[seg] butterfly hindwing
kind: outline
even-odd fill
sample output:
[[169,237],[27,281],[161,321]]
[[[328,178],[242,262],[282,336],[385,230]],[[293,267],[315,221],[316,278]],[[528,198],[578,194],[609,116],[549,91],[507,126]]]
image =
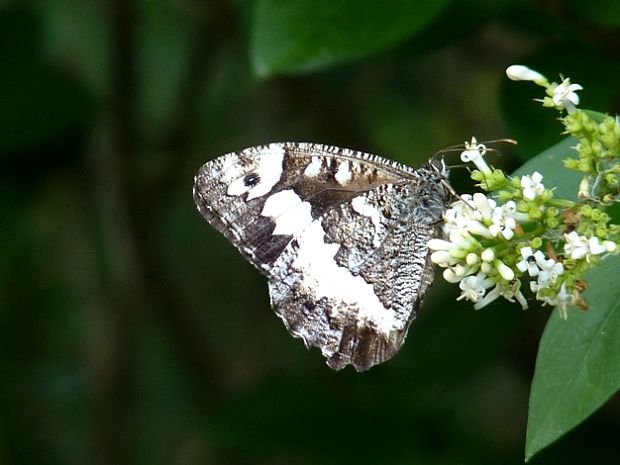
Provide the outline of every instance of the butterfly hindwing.
[[430,164],[416,170],[376,156],[340,148],[311,144],[284,143],[257,147],[225,155],[205,164],[200,170],[195,181],[194,198],[202,215],[219,230],[256,266],[269,277],[269,288],[273,308],[294,336],[302,338],[307,345],[320,348],[332,368],[339,369],[351,363],[359,372],[388,359],[398,351],[432,278],[426,243],[436,232],[449,197],[444,185],[446,172]]
[[274,265],[269,283],[272,305],[292,334],[303,339],[307,345],[319,347],[328,360],[329,366],[338,370],[351,363],[359,372],[390,358],[398,351],[420,304],[425,291],[432,278],[432,268],[427,260],[426,243],[433,233],[435,226],[426,222],[413,222],[411,188],[388,185],[368,192],[332,209],[321,219],[315,220],[292,240]]

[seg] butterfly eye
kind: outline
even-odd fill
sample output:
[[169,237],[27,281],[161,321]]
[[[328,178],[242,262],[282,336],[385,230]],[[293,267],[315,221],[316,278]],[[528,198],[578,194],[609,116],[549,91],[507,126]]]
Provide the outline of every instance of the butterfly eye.
[[258,173],[254,172],[250,173],[244,177],[244,185],[247,187],[253,187],[260,183],[260,177]]

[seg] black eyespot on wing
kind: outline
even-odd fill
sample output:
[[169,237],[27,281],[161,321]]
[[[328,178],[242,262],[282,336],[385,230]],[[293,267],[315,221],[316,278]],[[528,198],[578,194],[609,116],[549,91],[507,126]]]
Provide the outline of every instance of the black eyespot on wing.
[[247,187],[253,187],[260,183],[260,177],[258,173],[255,172],[247,174],[244,178],[244,185]]

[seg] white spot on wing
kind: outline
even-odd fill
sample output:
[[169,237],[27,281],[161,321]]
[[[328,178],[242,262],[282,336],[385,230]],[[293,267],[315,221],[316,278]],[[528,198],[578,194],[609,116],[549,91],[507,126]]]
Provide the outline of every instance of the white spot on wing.
[[345,160],[341,160],[339,164],[335,177],[336,181],[340,184],[343,185],[347,183],[352,179],[352,175],[349,162]]
[[[255,170],[247,173],[239,172],[240,176],[229,185],[227,191],[227,195],[239,196],[248,193],[247,201],[264,195],[270,192],[273,187],[280,179],[282,174],[283,169],[284,147],[273,144],[256,159],[258,165]],[[251,173],[256,173],[259,177],[259,182],[254,186],[245,186],[245,176]]]
[[297,231],[301,230],[312,221],[311,210],[311,205],[307,202],[303,202],[299,196],[292,190],[283,190],[269,197],[265,203],[261,215],[271,217],[276,224],[273,234],[291,235]]
[[342,303],[341,307],[357,308],[358,314],[358,326],[365,326],[370,322],[377,330],[387,336],[392,330],[402,329],[402,323],[396,318],[394,312],[385,308],[375,293],[372,285],[368,283],[360,276],[355,276],[347,268],[341,267],[337,264],[334,258],[340,246],[334,243],[324,243],[325,234],[319,220],[314,220],[298,238],[299,247],[297,251],[297,256],[292,264],[293,268],[301,271],[303,278],[303,285],[312,292],[317,300],[325,297]]
[[370,218],[371,221],[375,229],[375,232],[373,238],[373,246],[377,247],[380,245],[379,232],[382,227],[382,216],[379,210],[367,202],[366,197],[359,196],[352,199],[351,204],[353,210],[363,216]]
[[308,165],[304,171],[304,175],[308,177],[314,177],[318,176],[321,170],[322,162],[320,158],[318,157],[312,157],[311,163]]

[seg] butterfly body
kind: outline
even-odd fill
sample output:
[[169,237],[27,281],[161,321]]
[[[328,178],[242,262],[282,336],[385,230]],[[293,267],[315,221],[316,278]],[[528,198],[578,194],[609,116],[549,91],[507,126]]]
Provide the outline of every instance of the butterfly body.
[[444,212],[451,198],[447,182],[447,170],[441,161],[434,160],[417,169],[374,155],[325,145],[300,143],[274,143],[224,155],[203,165],[195,178],[194,200],[204,218],[228,238],[252,264],[268,277],[271,305],[292,335],[303,339],[307,347],[319,347],[331,368],[340,369],[350,363],[360,372],[390,358],[398,351],[417,312],[434,274],[426,243],[438,234]]

